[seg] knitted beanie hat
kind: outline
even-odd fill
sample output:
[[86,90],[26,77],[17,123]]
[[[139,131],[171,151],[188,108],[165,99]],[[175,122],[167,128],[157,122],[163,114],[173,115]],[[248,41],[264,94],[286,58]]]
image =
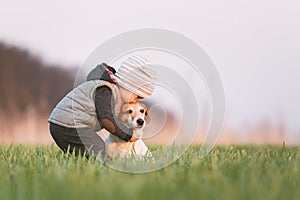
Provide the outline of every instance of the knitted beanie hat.
[[117,79],[118,84],[122,87],[130,91],[135,94],[144,98],[147,98],[153,93],[154,89],[154,83],[156,79],[156,72],[153,65],[145,58],[139,55],[134,55],[125,60],[117,71],[115,75]]

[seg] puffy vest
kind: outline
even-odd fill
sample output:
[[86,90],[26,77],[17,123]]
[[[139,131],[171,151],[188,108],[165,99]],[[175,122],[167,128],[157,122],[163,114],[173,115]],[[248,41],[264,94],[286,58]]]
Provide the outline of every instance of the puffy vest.
[[98,129],[99,124],[97,118],[95,103],[94,99],[96,88],[103,86],[107,86],[111,89],[113,96],[115,104],[115,110],[113,114],[117,117],[120,111],[122,103],[119,89],[116,85],[102,80],[91,80],[83,83],[75,88],[64,97],[56,106],[50,115],[48,119],[49,122],[65,127],[72,128],[83,128],[90,127],[88,128]]

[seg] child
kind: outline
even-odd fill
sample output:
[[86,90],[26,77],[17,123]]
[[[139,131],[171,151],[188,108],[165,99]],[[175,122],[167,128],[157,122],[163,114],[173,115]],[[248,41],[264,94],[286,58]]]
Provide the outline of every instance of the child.
[[117,72],[111,67],[104,63],[95,67],[87,76],[87,81],[75,88],[60,101],[52,112],[48,120],[50,124],[50,132],[57,145],[65,152],[71,152],[75,151],[75,155],[86,153],[97,155],[100,153],[103,158],[106,154],[104,141],[95,133],[101,129],[104,128],[113,134],[126,141],[133,141],[138,138],[132,138],[132,130],[120,123],[117,118],[122,104],[130,102],[134,102],[138,99],[143,98],[147,98],[153,93],[154,87],[154,82],[156,78],[156,73],[153,66],[143,57],[138,55],[134,55],[123,62]]

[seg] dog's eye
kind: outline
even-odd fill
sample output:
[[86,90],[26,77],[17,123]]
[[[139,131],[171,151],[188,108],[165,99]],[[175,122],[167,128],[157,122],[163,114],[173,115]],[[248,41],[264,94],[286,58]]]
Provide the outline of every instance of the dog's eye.
[[129,114],[132,114],[134,112],[131,110],[127,110],[128,115]]
[[144,113],[144,109],[140,109],[140,112],[143,113]]

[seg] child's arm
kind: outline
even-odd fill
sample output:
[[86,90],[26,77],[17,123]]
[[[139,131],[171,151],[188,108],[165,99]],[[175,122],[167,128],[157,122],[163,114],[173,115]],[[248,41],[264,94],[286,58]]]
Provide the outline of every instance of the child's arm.
[[97,88],[95,94],[95,101],[97,116],[99,122],[101,126],[101,127],[106,129],[111,133],[126,141],[129,141],[132,137],[132,129],[130,129],[125,126],[120,122],[117,123],[115,120],[116,120],[113,115],[114,108],[111,106],[114,105],[114,100],[112,96],[112,92],[111,89],[106,86],[102,86],[102,87]]

